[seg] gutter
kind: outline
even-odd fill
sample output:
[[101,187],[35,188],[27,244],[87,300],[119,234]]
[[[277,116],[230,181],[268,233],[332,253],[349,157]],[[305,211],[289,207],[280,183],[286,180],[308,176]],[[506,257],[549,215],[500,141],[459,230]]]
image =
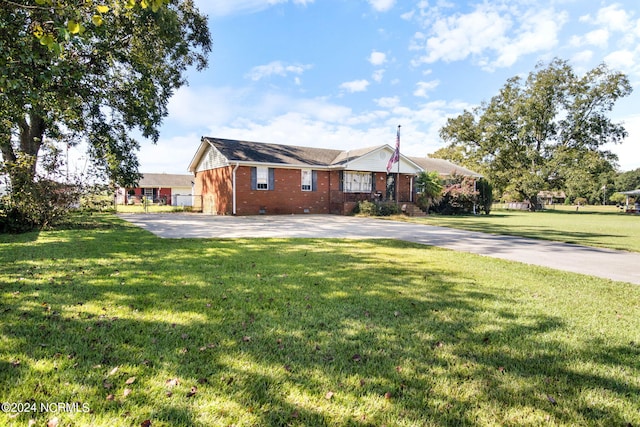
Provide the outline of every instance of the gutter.
[[241,164],[237,161],[234,168],[232,171],[232,214],[236,216],[236,172],[240,165]]

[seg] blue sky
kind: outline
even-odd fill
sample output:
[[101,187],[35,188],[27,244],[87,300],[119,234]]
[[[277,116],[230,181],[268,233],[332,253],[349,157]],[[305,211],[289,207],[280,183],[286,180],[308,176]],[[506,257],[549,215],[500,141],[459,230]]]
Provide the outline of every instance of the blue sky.
[[624,122],[630,135],[624,143],[610,148],[620,156],[620,170],[640,168],[640,7],[637,0],[614,1],[602,0],[407,1],[389,0],[195,0],[201,11],[208,15],[213,42],[209,68],[203,72],[189,72],[189,86],[178,90],[171,100],[158,145],[144,143],[140,152],[141,172],[188,173],[187,169],[203,135],[217,137],[330,148],[350,149],[394,143],[396,127],[402,124],[401,153],[414,156],[426,156],[444,145],[437,133],[448,117],[453,117],[493,97],[509,77],[530,73],[537,63],[557,57],[568,60],[579,74],[603,62],[629,76],[635,93],[619,102],[610,117]]

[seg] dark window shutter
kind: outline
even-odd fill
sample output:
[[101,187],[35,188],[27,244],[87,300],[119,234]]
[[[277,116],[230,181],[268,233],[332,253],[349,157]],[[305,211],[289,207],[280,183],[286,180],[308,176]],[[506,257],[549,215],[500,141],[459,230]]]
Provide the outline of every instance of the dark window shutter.
[[375,193],[376,189],[376,173],[374,172],[372,172],[371,181],[371,187],[370,191],[371,193]]
[[317,191],[317,172],[318,171],[314,170],[312,172],[312,191]]
[[274,168],[269,168],[268,171],[268,176],[269,182],[268,184],[269,190],[274,190],[275,188]]
[[339,171],[339,191],[344,191],[344,171]]
[[256,167],[252,167],[251,170],[251,190],[256,190],[257,188],[257,169]]

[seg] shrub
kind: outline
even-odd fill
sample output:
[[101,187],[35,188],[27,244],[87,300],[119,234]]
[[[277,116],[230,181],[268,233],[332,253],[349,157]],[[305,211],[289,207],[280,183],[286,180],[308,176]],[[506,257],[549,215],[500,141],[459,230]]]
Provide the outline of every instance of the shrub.
[[359,213],[363,215],[370,216],[377,216],[378,214],[378,206],[372,202],[368,201],[360,201],[356,206],[354,210],[354,213]]
[[379,208],[379,216],[386,216],[395,215],[400,213],[400,209],[398,205],[394,202],[389,202],[385,203],[380,203]]
[[588,205],[588,201],[586,198],[582,197],[578,197],[574,199],[574,204],[579,205]]
[[384,202],[376,203],[369,201],[360,201],[356,206],[353,213],[357,213],[368,216],[388,216],[400,213],[400,209],[395,202]]

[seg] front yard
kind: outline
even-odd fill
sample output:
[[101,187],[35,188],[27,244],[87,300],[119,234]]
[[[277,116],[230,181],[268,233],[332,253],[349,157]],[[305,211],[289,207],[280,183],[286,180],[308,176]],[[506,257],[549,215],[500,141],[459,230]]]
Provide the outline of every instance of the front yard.
[[[392,240],[362,242],[318,239],[161,240],[110,215],[98,215],[84,228],[19,235],[0,235],[0,401],[27,405],[3,406],[0,424],[10,426],[45,425],[56,418],[59,426],[272,426],[291,425],[407,426],[572,425],[640,425],[640,287]],[[53,402],[68,404],[65,410],[50,410]]]

